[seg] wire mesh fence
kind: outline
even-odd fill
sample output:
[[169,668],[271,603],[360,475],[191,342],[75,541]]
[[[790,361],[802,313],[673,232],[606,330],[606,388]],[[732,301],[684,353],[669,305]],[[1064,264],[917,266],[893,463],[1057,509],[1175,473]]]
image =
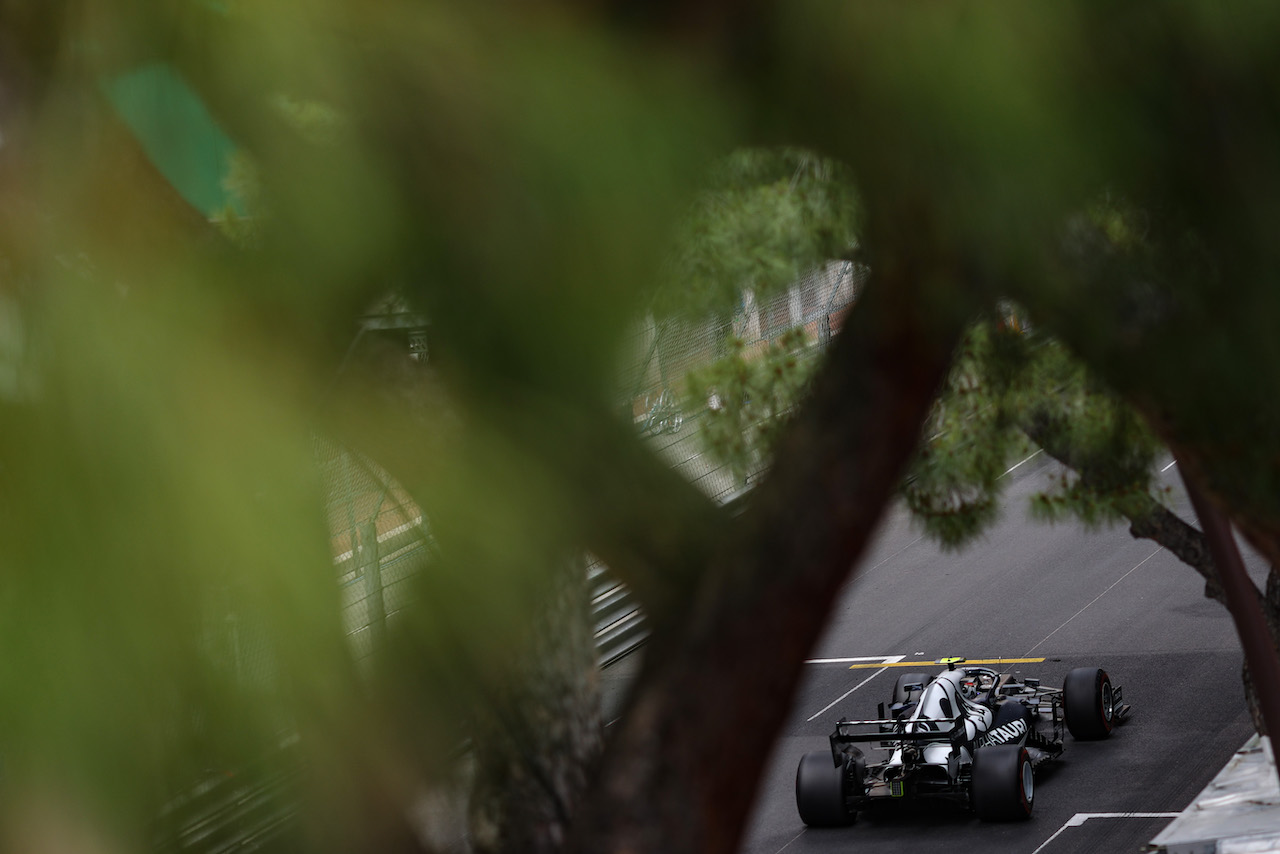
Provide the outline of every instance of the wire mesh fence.
[[424,569],[429,559],[430,532],[422,513],[407,492],[378,464],[330,440],[316,438],[315,451],[327,498],[326,509],[337,581],[340,591],[343,625],[355,660],[367,661],[381,643],[387,629],[408,602],[410,582],[414,574]]

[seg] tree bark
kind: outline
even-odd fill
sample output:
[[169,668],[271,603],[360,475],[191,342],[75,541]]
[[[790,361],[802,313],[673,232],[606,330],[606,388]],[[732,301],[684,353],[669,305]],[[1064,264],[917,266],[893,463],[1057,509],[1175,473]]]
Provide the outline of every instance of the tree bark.
[[473,741],[475,777],[469,808],[472,843],[475,854],[552,854],[562,851],[571,823],[603,745],[599,672],[591,621],[590,598],[585,567],[577,559],[558,581],[536,624],[534,638],[518,658],[512,681],[495,689],[483,707]]
[[1204,493],[1194,478],[1183,472],[1186,488],[1199,517],[1216,564],[1219,568],[1223,589],[1240,638],[1249,672],[1254,678],[1248,681],[1256,695],[1267,732],[1280,732],[1280,658],[1257,598],[1252,595],[1258,592],[1249,579],[1235,543],[1228,518]]

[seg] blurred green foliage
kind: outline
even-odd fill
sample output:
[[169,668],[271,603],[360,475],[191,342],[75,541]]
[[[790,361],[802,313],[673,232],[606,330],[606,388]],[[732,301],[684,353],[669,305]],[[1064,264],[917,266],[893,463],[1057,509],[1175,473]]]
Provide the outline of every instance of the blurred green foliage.
[[655,312],[660,316],[672,313],[697,317],[706,314],[730,315],[741,304],[744,289],[761,299],[797,281],[803,274],[834,259],[850,256],[857,246],[858,201],[848,169],[832,159],[801,149],[738,149],[714,165],[680,229],[664,283],[655,298]]
[[[1121,394],[1202,455],[1216,490],[1259,527],[1280,518],[1280,403],[1276,221],[1280,221],[1280,56],[1275,3],[829,3],[762,4],[773,17],[704,33],[697,14],[626,31],[605,4],[456,4],[418,0],[147,3],[127,0],[1,0],[0,284],[22,321],[5,346],[22,378],[0,403],[0,542],[4,543],[0,617],[6,664],[0,683],[0,848],[32,851],[73,825],[109,849],[146,848],[155,814],[201,774],[251,766],[289,730],[306,736],[307,848],[380,849],[424,779],[442,773],[469,701],[506,676],[530,610],[601,520],[584,481],[608,481],[613,463],[642,455],[613,421],[618,340],[642,312],[726,311],[744,287],[766,291],[857,245],[875,271],[925,270],[921,316],[969,316],[1011,296]],[[936,448],[959,459],[963,479],[926,463],[914,489],[949,519],[982,519],[1011,425],[1041,405],[1032,392],[1085,416],[1071,441],[1100,459],[1124,458],[1119,485],[1139,484],[1152,447],[1140,424],[1043,340],[980,329],[967,341],[939,418],[982,428],[983,443]],[[362,679],[346,647],[312,436],[338,435],[396,476],[430,518],[441,558],[407,610],[389,666]],[[245,157],[233,178],[254,217],[225,240],[166,183],[102,95],[103,81],[158,63],[187,85]],[[767,444],[812,364],[790,338],[758,354],[739,351],[697,381],[727,401],[720,444],[739,459],[754,431]],[[431,376],[406,373],[389,392],[386,362],[348,359],[355,318],[392,290],[431,319]],[[262,681],[236,671],[230,615],[272,649]],[[1104,520],[1114,509],[1068,486],[1044,505]],[[949,521],[944,538],[972,529]]]
[[[616,341],[654,283],[687,187],[723,148],[730,120],[689,66],[653,58],[604,31],[551,15],[417,3],[272,2],[253,4],[51,3],[44,15],[8,2],[2,8],[17,48],[1,69],[16,94],[4,127],[3,287],[21,307],[23,394],[2,401],[5,577],[0,609],[8,663],[0,687],[0,751],[5,767],[0,848],[23,851],[47,845],[61,826],[82,825],[107,848],[145,849],[160,812],[203,780],[257,767],[299,732],[308,774],[293,785],[308,818],[296,844],[323,851],[374,847],[461,741],[468,705],[510,674],[534,608],[582,544],[560,478],[530,447],[564,440],[560,415],[611,404]],[[407,486],[429,516],[440,557],[404,612],[389,659],[369,679],[358,676],[346,640],[312,436],[334,435],[368,452]],[[193,91],[240,150],[230,183],[246,210],[222,221],[230,242],[186,208],[100,93],[99,81],[158,62]],[[361,313],[392,290],[431,317],[433,373],[387,395],[387,365],[356,358],[339,373]]]

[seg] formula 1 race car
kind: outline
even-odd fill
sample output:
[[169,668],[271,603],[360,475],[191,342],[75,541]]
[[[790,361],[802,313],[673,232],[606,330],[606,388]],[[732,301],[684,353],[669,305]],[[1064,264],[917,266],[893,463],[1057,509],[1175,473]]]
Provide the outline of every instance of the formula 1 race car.
[[[1034,805],[1034,768],[1063,754],[1065,728],[1077,740],[1104,739],[1131,711],[1105,670],[1086,667],[1070,670],[1061,689],[1043,687],[1038,679],[1018,679],[984,667],[966,666],[963,658],[938,660],[948,669],[933,677],[923,673],[907,673],[897,678],[887,715],[881,702],[878,721],[837,721],[830,752],[806,753],[797,769],[796,802],[804,824],[817,827],[850,825],[858,811],[877,801],[936,798],[968,805],[982,821],[1028,819]],[[888,752],[883,761],[869,762],[860,745]]]

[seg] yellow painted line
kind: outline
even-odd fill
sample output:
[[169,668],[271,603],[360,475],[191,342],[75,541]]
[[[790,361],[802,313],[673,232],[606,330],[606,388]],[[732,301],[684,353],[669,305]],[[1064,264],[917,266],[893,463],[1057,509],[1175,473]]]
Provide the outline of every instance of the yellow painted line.
[[[849,669],[871,669],[889,667],[931,667],[944,666],[935,661],[899,661],[897,662],[863,663],[851,665]],[[978,660],[972,659],[964,661],[962,665],[993,665],[1019,663],[1037,663],[1046,661],[1044,657],[1036,658],[1020,658],[986,659]]]

